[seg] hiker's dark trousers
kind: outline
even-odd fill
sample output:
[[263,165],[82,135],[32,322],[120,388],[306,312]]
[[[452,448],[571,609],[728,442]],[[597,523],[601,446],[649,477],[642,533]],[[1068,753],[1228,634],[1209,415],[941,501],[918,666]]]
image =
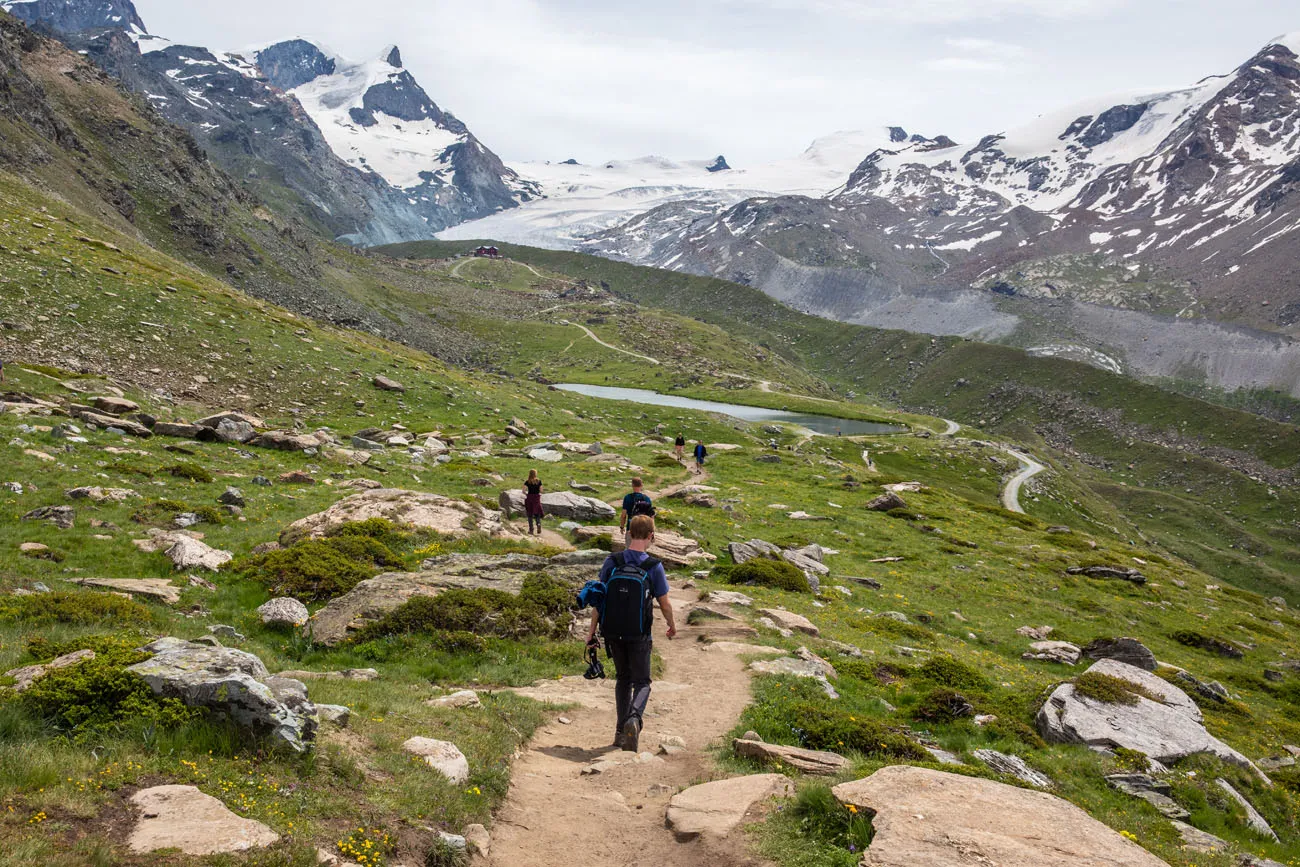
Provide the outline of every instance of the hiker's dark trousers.
[[641,721],[650,696],[652,639],[647,637],[638,639],[606,639],[609,656],[613,659],[616,671],[615,697],[617,712],[617,731],[621,732],[630,716]]

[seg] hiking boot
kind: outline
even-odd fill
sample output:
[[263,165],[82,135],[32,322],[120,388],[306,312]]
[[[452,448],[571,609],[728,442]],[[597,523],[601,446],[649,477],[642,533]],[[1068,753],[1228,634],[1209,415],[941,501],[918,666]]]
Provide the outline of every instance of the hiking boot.
[[623,728],[622,733],[622,743],[621,747],[624,751],[635,752],[639,752],[639,737],[642,727],[641,721],[634,717],[628,719]]
[[615,733],[613,741],[613,747],[620,750],[623,748],[624,740],[623,730],[620,730]]

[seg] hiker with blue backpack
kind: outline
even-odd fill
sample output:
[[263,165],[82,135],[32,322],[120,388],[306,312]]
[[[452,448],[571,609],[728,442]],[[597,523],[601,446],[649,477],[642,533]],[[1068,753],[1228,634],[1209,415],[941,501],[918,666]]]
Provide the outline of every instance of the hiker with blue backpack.
[[594,655],[599,646],[597,630],[604,639],[607,654],[614,662],[616,673],[615,695],[617,714],[614,747],[637,753],[644,714],[650,696],[653,610],[656,601],[667,624],[667,637],[671,640],[677,634],[666,573],[662,562],[647,553],[654,540],[654,519],[646,515],[637,515],[629,523],[629,540],[626,550],[611,555],[603,565],[598,582],[592,582],[584,590],[579,602],[589,604],[593,608],[587,640],[589,655]]
[[629,541],[631,520],[639,516],[647,516],[653,519],[656,514],[656,510],[650,497],[643,490],[643,481],[640,477],[632,479],[632,492],[626,495],[623,500],[620,518],[620,529],[624,534],[624,545],[628,545]]

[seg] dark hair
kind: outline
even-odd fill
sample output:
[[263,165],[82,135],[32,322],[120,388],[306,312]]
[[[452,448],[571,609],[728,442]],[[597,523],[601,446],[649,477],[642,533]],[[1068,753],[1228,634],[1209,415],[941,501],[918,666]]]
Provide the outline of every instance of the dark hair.
[[639,477],[634,477],[631,483],[633,488],[643,487],[643,480]]

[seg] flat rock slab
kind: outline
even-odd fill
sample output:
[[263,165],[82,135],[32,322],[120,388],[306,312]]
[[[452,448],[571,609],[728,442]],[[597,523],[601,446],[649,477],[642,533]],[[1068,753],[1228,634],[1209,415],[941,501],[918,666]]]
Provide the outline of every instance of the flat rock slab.
[[1165,863],[1068,802],[1048,794],[981,779],[910,766],[892,766],[881,769],[869,777],[834,787],[834,795],[843,803],[870,814],[876,835],[864,855],[862,867],[1048,867],[1168,867]]
[[[671,531],[661,529],[656,531],[654,541],[649,550],[649,554],[671,567],[692,567],[713,562],[717,557],[704,551],[697,541]],[[612,552],[622,551],[625,547],[623,532],[617,526],[591,526],[575,530],[575,537],[581,542],[605,537],[610,539]]]
[[220,801],[192,786],[164,785],[141,790],[131,797],[131,802],[140,808],[141,816],[128,841],[131,850],[137,853],[147,853],[164,849],[178,849],[188,855],[198,856],[241,851],[269,846],[277,842],[280,836],[263,823],[237,816]]
[[833,752],[812,750],[796,747],[743,739],[737,739],[732,743],[736,755],[761,761],[787,765],[807,774],[814,775],[832,776],[849,767],[851,763],[845,757]]
[[180,601],[181,588],[175,586],[165,579],[128,579],[82,578],[75,581],[79,585],[118,591],[153,598],[169,604],[174,604]]
[[69,667],[95,659],[96,655],[92,650],[85,649],[66,654],[46,663],[22,667],[5,672],[4,676],[15,678],[14,692],[20,692],[24,691],[37,681],[51,672],[60,669]]
[[781,609],[760,609],[758,613],[769,618],[781,628],[793,630],[817,637],[821,632],[811,621],[801,615]]
[[479,506],[435,494],[396,489],[381,488],[361,492],[346,497],[323,511],[296,521],[282,532],[279,540],[285,547],[306,538],[321,538],[331,530],[346,523],[363,521],[373,518],[384,518],[398,525],[431,530],[457,538],[479,531],[492,536],[509,535],[501,522],[499,514]]
[[757,655],[771,655],[782,656],[787,652],[782,648],[738,642],[724,641],[716,641],[702,645],[701,650],[709,652],[734,653],[740,655],[750,654]]
[[[571,520],[584,522],[607,521],[615,517],[616,513],[612,506],[596,498],[583,496],[569,491],[542,494],[541,499],[544,512],[547,516],[565,520]],[[525,514],[525,496],[522,490],[506,490],[499,495],[499,506],[511,517]]]
[[793,783],[785,776],[778,774],[760,774],[721,780],[691,787],[677,794],[671,799],[667,809],[666,823],[679,841],[686,842],[701,836],[716,838],[726,837],[743,821],[752,808],[769,799],[790,796],[794,790]]

